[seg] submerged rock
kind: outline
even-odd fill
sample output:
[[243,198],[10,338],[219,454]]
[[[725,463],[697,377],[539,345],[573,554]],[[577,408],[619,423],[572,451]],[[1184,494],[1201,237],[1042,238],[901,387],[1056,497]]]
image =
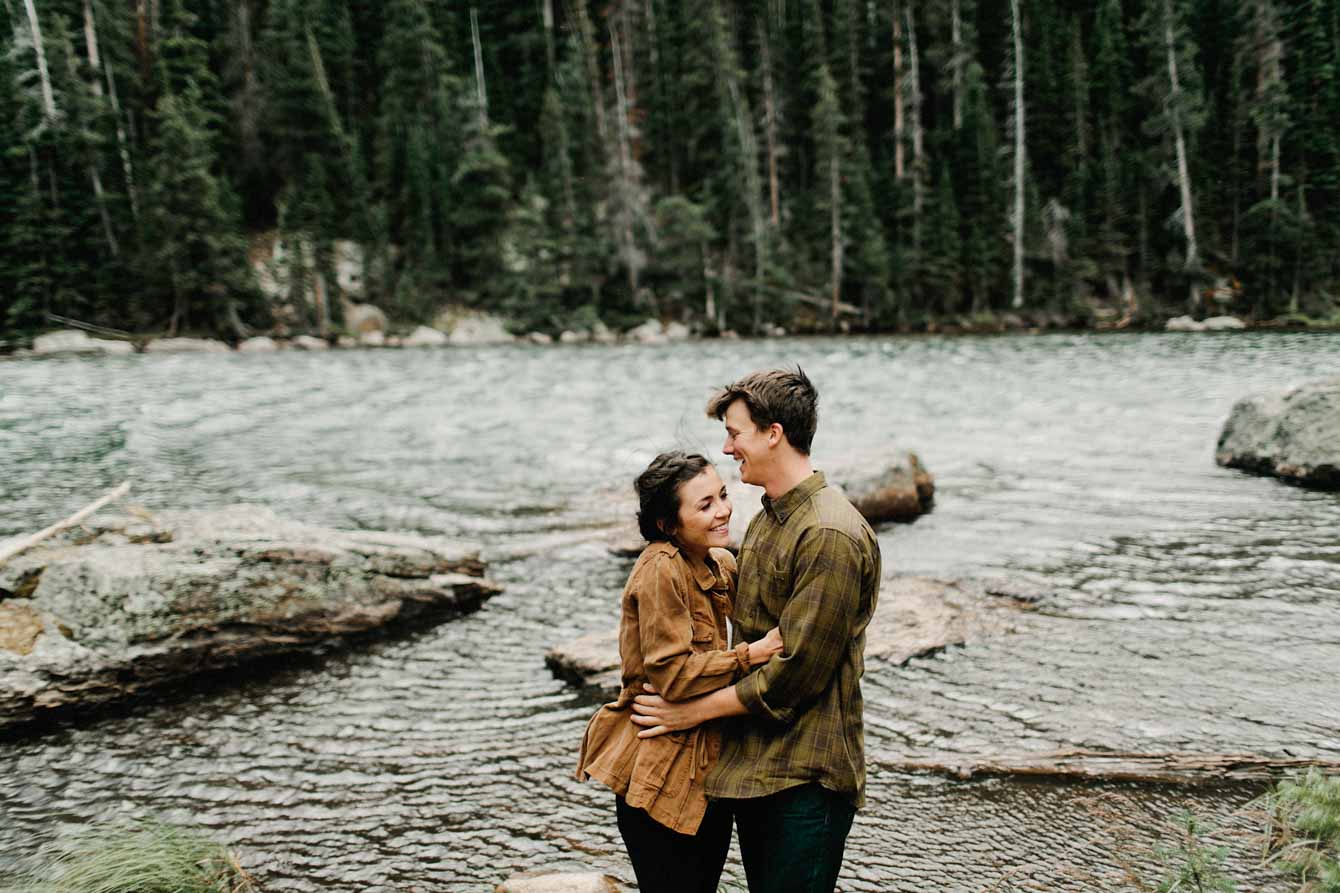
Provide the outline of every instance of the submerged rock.
[[[867,630],[866,656],[901,665],[914,658],[928,655],[950,646],[966,644],[1010,632],[1014,615],[1039,599],[1042,594],[996,581],[966,581],[952,582],[916,577],[898,577],[882,582],[878,606]],[[617,627],[596,631],[551,649],[544,659],[554,676],[603,698],[616,697],[621,685]]]
[[237,349],[240,352],[276,352],[279,348],[279,344],[273,339],[267,336],[257,336],[243,340],[238,344]]
[[1281,394],[1249,396],[1236,403],[1220,434],[1216,450],[1216,460],[1219,465],[1276,477],[1308,487],[1340,491],[1340,381],[1339,377],[1303,385]]
[[934,493],[934,478],[924,469],[915,453],[907,452],[882,473],[843,484],[843,489],[852,503],[872,525],[887,522],[911,522],[932,508]]
[[475,610],[500,588],[483,577],[484,565],[473,548],[441,539],[396,533],[340,531],[281,519],[264,507],[243,505],[222,510],[164,513],[148,521],[132,517],[87,522],[82,529],[24,552],[0,570],[0,729],[31,720],[54,708],[94,705],[123,698],[157,686],[264,657],[306,650],[395,624],[420,623]]

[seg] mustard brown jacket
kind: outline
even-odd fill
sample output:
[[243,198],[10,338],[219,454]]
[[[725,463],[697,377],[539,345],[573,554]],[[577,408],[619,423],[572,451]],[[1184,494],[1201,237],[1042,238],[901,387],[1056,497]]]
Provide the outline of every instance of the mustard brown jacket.
[[731,611],[737,576],[735,557],[723,549],[712,549],[706,562],[694,559],[671,542],[649,543],[637,560],[622,594],[619,638],[622,688],[617,700],[603,706],[587,724],[577,768],[578,779],[595,778],[664,825],[680,833],[696,834],[707,806],[702,782],[721,750],[720,732],[715,723],[640,740],[636,735],[642,728],[631,721],[633,699],[643,692],[643,682],[650,682],[663,697],[675,702],[728,686],[748,670],[748,643],[728,651],[726,620]]

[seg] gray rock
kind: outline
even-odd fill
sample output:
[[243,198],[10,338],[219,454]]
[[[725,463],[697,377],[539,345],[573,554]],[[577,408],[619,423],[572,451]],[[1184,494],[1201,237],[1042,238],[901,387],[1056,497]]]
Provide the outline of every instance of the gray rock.
[[403,340],[402,344],[406,347],[440,347],[448,344],[448,338],[446,334],[436,329],[420,325],[412,333]]
[[559,343],[568,344],[583,343],[590,339],[589,333],[583,333],[570,330],[565,330],[559,334]]
[[1237,402],[1223,428],[1216,449],[1216,461],[1220,465],[1259,474],[1275,476],[1290,482],[1317,489],[1340,490],[1340,377],[1303,385],[1281,394],[1250,396]]
[[924,468],[915,453],[907,452],[901,455],[894,464],[880,474],[863,477],[843,484],[843,489],[853,504],[871,524],[890,522],[911,522],[932,508],[934,493],[934,479]]
[[[948,581],[908,576],[883,580],[876,613],[867,629],[866,656],[899,664],[957,645],[968,644],[1011,632],[1015,616],[1039,600],[1039,595],[1029,592],[1026,597],[998,582]],[[554,676],[606,700],[617,696],[621,683],[616,627],[593,632],[549,650],[544,660]],[[617,601],[611,603],[611,615],[617,611]]]
[[525,336],[527,341],[533,344],[542,345],[548,345],[553,343],[553,337],[547,333],[539,332],[530,332]]
[[659,344],[665,342],[666,336],[664,328],[657,319],[649,319],[625,333],[625,339],[644,344]]
[[1198,332],[1206,330],[1204,324],[1195,320],[1189,316],[1180,316],[1168,320],[1165,324],[1165,330],[1172,332]]
[[228,352],[228,346],[221,341],[210,339],[182,338],[163,338],[150,341],[145,347],[145,351],[149,353],[174,353],[193,352],[216,353]]
[[387,320],[384,312],[374,305],[370,304],[349,302],[343,306],[345,328],[357,338],[371,333],[385,333],[387,326]]
[[358,337],[358,344],[362,346],[371,347],[378,347],[387,346],[388,343],[385,334],[381,331],[367,331]]
[[92,338],[80,330],[63,330],[38,336],[33,340],[32,355],[81,354],[99,354],[116,355],[132,353],[134,348],[129,342]]
[[0,728],[31,720],[54,708],[91,705],[122,698],[205,671],[231,667],[255,659],[340,642],[386,626],[421,625],[446,616],[474,611],[500,588],[483,577],[484,565],[471,547],[435,538],[391,533],[338,531],[281,519],[262,506],[237,506],[217,511],[163,513],[149,522],[134,517],[87,521],[82,530],[46,542],[0,567]]
[[324,339],[309,335],[299,335],[291,340],[291,344],[294,348],[302,350],[326,350],[330,347],[329,343]]
[[244,340],[238,344],[237,348],[239,352],[273,352],[279,350],[279,345],[274,339],[264,336],[258,336]]
[[465,346],[510,343],[516,340],[506,329],[503,320],[497,317],[482,315],[468,315],[456,319],[452,325],[448,336],[451,344]]
[[1230,316],[1218,316],[1205,319],[1201,324],[1205,331],[1215,331],[1242,330],[1246,328],[1246,323],[1242,320],[1238,318]]
[[681,340],[688,339],[692,333],[689,327],[681,322],[675,321],[665,326],[663,332],[664,336],[670,340]]
[[615,879],[607,875],[594,872],[568,873],[543,873],[529,872],[514,876],[495,888],[495,893],[621,893],[622,889]]

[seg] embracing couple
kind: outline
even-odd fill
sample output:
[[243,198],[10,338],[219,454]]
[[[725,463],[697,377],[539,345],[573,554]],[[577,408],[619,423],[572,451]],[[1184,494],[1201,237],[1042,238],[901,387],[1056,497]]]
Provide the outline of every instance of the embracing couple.
[[757,371],[715,393],[706,412],[725,423],[724,453],[739,462],[741,481],[764,488],[763,510],[750,522],[737,561],[728,550],[731,503],[715,467],[702,455],[663,452],[637,479],[639,529],[647,542],[623,590],[619,638],[623,687],[617,700],[601,708],[586,727],[577,777],[595,778],[615,791],[617,821],[642,893],[716,893],[735,824],[750,893],[832,893],[854,813],[863,804],[865,773],[861,690],[865,630],[875,608],[882,567],[873,531],[856,509],[811,466],[809,454],[817,423],[817,392],[802,370]]

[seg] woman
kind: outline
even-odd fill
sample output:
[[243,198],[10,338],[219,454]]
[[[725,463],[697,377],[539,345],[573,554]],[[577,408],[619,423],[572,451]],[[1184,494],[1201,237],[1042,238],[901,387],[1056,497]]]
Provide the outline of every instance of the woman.
[[682,700],[733,684],[744,672],[782,650],[781,634],[774,627],[763,639],[727,650],[726,623],[735,593],[736,563],[728,550],[731,504],[716,469],[701,455],[673,451],[658,455],[636,481],[639,528],[648,543],[635,564],[623,592],[619,639],[623,687],[617,700],[601,708],[587,725],[576,777],[594,777],[615,791],[617,821],[642,893],[715,893],[730,843],[731,815],[705,798],[702,782],[720,752],[720,732],[711,724],[641,740],[630,718],[632,701],[648,682],[668,700]]

